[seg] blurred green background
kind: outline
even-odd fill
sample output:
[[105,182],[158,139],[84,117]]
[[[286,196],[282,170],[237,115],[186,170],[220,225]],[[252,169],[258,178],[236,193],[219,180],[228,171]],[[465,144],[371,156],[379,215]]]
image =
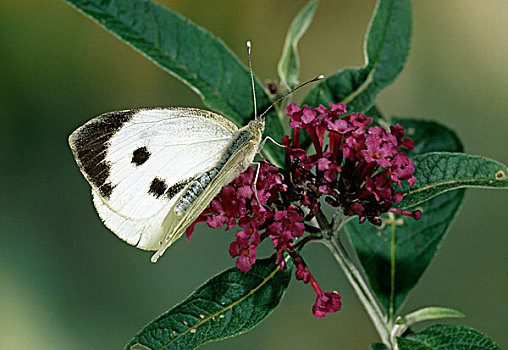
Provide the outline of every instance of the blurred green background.
[[[103,226],[92,205],[89,186],[79,172],[67,144],[68,134],[87,120],[103,112],[145,106],[204,106],[192,91],[60,0],[0,1],[0,118],[0,201],[0,349],[120,349],[143,325],[181,300],[212,275],[234,264],[226,252],[232,233],[202,229],[194,234],[192,242],[181,239],[156,265],[149,262],[151,254],[126,245]],[[380,95],[379,106],[387,114],[439,120],[459,132],[468,153],[487,156],[508,164],[507,142],[508,78],[508,2],[504,0],[430,0],[414,2],[414,37],[408,64],[397,82]],[[507,192],[474,190],[468,192],[464,207],[436,258],[404,306],[404,312],[431,305],[452,307],[466,313],[467,319],[446,322],[471,326],[491,336],[503,348],[508,348],[508,304],[507,300],[508,278]],[[279,308],[259,327],[239,337],[205,346],[209,349],[365,349],[378,338],[357,298],[325,248],[311,245],[303,254],[324,289],[338,289],[343,297],[343,311],[323,319],[315,319],[310,311],[314,298],[310,287],[293,282]],[[245,40],[253,41],[254,72],[262,79],[276,78],[276,66],[288,25],[306,1],[174,1],[160,1],[222,38],[245,63]],[[362,65],[362,41],[375,1],[322,0],[311,28],[301,41],[302,79],[335,72],[340,67]]]

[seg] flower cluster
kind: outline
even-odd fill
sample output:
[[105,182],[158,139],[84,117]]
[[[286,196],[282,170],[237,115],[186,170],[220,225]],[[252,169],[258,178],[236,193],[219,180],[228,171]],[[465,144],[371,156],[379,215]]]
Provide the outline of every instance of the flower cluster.
[[[328,109],[321,105],[317,108],[299,107],[290,103],[286,108],[286,114],[290,117],[291,137],[285,136],[282,140],[286,153],[284,170],[263,162],[258,169],[250,168],[240,175],[230,184],[225,186],[209,206],[186,231],[189,239],[197,222],[205,222],[211,228],[225,227],[226,231],[238,226],[234,241],[229,245],[229,253],[241,271],[247,272],[256,261],[257,247],[266,238],[270,239],[276,252],[278,267],[286,269],[286,260],[290,258],[296,269],[296,279],[310,284],[316,294],[316,300],[312,311],[317,318],[341,310],[341,296],[336,292],[324,292],[318,285],[298,251],[296,244],[310,226],[306,223],[320,211],[321,197],[332,206],[340,207],[346,216],[358,216],[361,223],[367,220],[376,225],[381,225],[380,215],[388,211],[419,219],[422,214],[418,211],[408,211],[392,208],[392,203],[402,200],[402,181],[406,181],[412,186],[415,182],[413,163],[400,148],[410,150],[414,147],[411,140],[405,137],[405,131],[400,125],[390,126],[390,131],[378,126],[370,126],[372,119],[356,113],[348,114],[344,103],[330,104]],[[313,144],[314,153],[309,155],[305,150],[306,138]]]
[[[421,215],[421,211],[408,211],[392,208],[392,203],[402,201],[403,193],[396,188],[402,188],[401,181],[406,181],[412,186],[416,181],[413,163],[405,153],[400,152],[401,147],[411,151],[414,147],[412,140],[405,137],[405,129],[398,125],[390,126],[390,131],[378,126],[367,128],[373,120],[357,113],[347,114],[345,103],[331,104],[329,110],[322,105],[315,109],[305,106],[301,109],[294,104],[287,105],[286,112],[291,119],[290,125],[293,129],[293,138],[286,137],[282,140],[286,148],[286,163],[292,165],[292,177],[297,183],[300,176],[313,178],[314,186],[330,205],[341,207],[347,216],[357,215],[361,223],[367,220],[376,225],[382,224],[378,216],[387,211],[419,219]],[[300,144],[301,130],[306,130],[316,153],[308,156]],[[315,176],[308,175],[311,172],[315,168]],[[325,134],[328,140],[325,144]]]

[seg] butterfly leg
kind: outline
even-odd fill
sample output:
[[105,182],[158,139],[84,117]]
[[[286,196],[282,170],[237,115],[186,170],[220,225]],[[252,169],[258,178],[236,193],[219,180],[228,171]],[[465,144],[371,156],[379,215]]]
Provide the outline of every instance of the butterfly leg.
[[[285,148],[286,148],[286,146],[282,144],[277,142],[272,138],[268,136],[263,139],[263,140],[260,144],[257,151],[263,162],[268,163],[269,163],[264,157],[261,152],[267,140],[271,141],[271,142],[280,147]],[[253,185],[254,186],[253,190],[254,194],[259,206],[261,207],[262,206],[259,199],[257,192],[257,181],[259,176],[260,166],[261,164],[257,162],[253,162],[250,166],[255,165],[257,166],[254,180]]]
[[181,235],[182,234],[178,234],[174,235],[168,235],[168,236],[165,240],[161,242],[161,247],[155,252],[151,258],[151,262],[156,263],[158,260],[164,253]]
[[257,151],[259,155],[263,161],[269,163],[264,157],[261,152],[267,140],[271,141],[274,144],[280,147],[285,148],[286,148],[286,146],[282,144],[277,142],[272,138],[268,136],[263,139],[263,140],[260,144]]
[[280,143],[279,143],[269,136],[266,136],[260,144],[258,148],[258,152],[261,152],[267,140],[271,141],[272,143],[280,147],[285,148],[286,148],[286,146]]
[[253,183],[253,189],[254,195],[260,207],[262,206],[259,199],[257,192],[257,182],[259,175],[260,167],[261,163],[257,162],[254,162],[250,165],[256,165],[256,171]]
[[162,245],[162,247],[158,249],[156,253],[155,252],[151,258],[151,262],[156,263],[158,260],[169,246],[168,244],[164,242]]

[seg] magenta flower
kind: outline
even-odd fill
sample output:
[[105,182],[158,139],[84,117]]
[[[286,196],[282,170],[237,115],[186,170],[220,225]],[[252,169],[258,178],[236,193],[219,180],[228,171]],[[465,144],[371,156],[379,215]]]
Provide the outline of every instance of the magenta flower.
[[390,178],[394,181],[398,183],[399,187],[402,187],[401,181],[407,181],[412,187],[416,181],[416,177],[412,176],[415,170],[413,162],[409,159],[407,155],[403,153],[399,153],[392,159],[390,167],[391,174]]
[[294,210],[277,211],[274,216],[274,222],[267,229],[271,236],[272,235],[279,236],[287,240],[291,240],[292,238],[299,237],[303,234],[304,230],[303,218]]
[[387,167],[391,165],[390,159],[396,154],[397,139],[383,128],[375,126],[368,129],[365,139],[366,150],[362,151],[362,156],[366,162],[373,162],[382,167]]
[[409,138],[403,139],[406,133],[406,131],[403,127],[398,124],[394,126],[390,126],[391,133],[395,136],[399,145],[407,149],[408,150],[413,150],[414,146],[413,141]]
[[236,225],[236,218],[242,216],[245,212],[245,202],[233,187],[229,186],[225,186],[221,191],[220,195],[210,203],[210,213],[211,215],[207,216],[206,221],[209,227],[214,228],[219,228],[226,224],[226,230],[228,230]]
[[[236,261],[236,265],[242,272],[247,272],[251,269],[251,265],[255,263],[256,259],[257,252],[256,247],[259,242],[259,235],[256,230],[252,238],[247,231],[238,231],[236,234],[237,239],[229,245],[229,250],[230,256],[234,258],[239,257]],[[252,243],[248,242],[252,239]],[[257,235],[257,241],[255,240]]]
[[321,294],[317,295],[316,300],[312,308],[313,313],[315,317],[321,318],[329,314],[334,313],[341,310],[341,296],[336,292],[322,292]]
[[[310,221],[320,210],[322,198],[331,206],[340,207],[346,216],[358,216],[360,224],[367,220],[376,226],[381,224],[380,216],[387,211],[417,219],[421,219],[421,212],[393,208],[392,204],[402,200],[402,182],[406,181],[412,187],[416,181],[413,161],[400,149],[413,150],[413,141],[405,137],[405,130],[399,125],[391,126],[389,130],[379,126],[369,127],[373,120],[359,113],[347,114],[346,103],[330,104],[328,109],[322,105],[316,108],[305,106],[301,108],[292,103],[286,107],[286,113],[289,117],[292,134],[281,139],[285,149],[285,161],[284,170],[263,162],[258,170],[257,180],[254,184],[256,169],[251,167],[222,189],[220,193],[187,230],[187,238],[191,235],[196,223],[205,222],[212,228],[225,227],[227,231],[237,225],[240,227],[229,247],[229,255],[236,260],[236,265],[242,272],[248,272],[256,261],[258,246],[266,239],[270,240],[276,252],[276,265],[285,270],[289,259],[295,267],[296,279],[310,284],[316,294],[316,301],[312,308],[314,316],[319,317],[341,310],[341,296],[336,292],[324,292],[313,277],[299,252],[298,241],[303,238],[306,228],[312,229]],[[312,143],[313,152],[305,150],[301,143],[302,133],[307,133]]]
[[308,267],[302,264],[300,264],[296,266],[297,270],[295,274],[296,279],[299,280],[300,280],[305,284],[309,283],[310,279],[312,276],[309,271]]

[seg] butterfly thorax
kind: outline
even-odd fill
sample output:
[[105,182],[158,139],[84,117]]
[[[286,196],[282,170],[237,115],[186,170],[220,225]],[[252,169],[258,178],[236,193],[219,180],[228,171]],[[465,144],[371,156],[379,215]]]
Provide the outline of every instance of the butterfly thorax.
[[[216,195],[224,185],[228,184],[242,172],[246,170],[251,165],[259,146],[264,128],[264,119],[255,119],[234,133],[230,141],[224,150],[220,160],[213,168],[197,176],[189,186],[176,205],[174,210],[177,215],[183,215],[187,210],[205,190],[208,195],[212,192]],[[221,186],[212,186],[217,177],[220,177]],[[241,157],[237,156],[241,153]]]

